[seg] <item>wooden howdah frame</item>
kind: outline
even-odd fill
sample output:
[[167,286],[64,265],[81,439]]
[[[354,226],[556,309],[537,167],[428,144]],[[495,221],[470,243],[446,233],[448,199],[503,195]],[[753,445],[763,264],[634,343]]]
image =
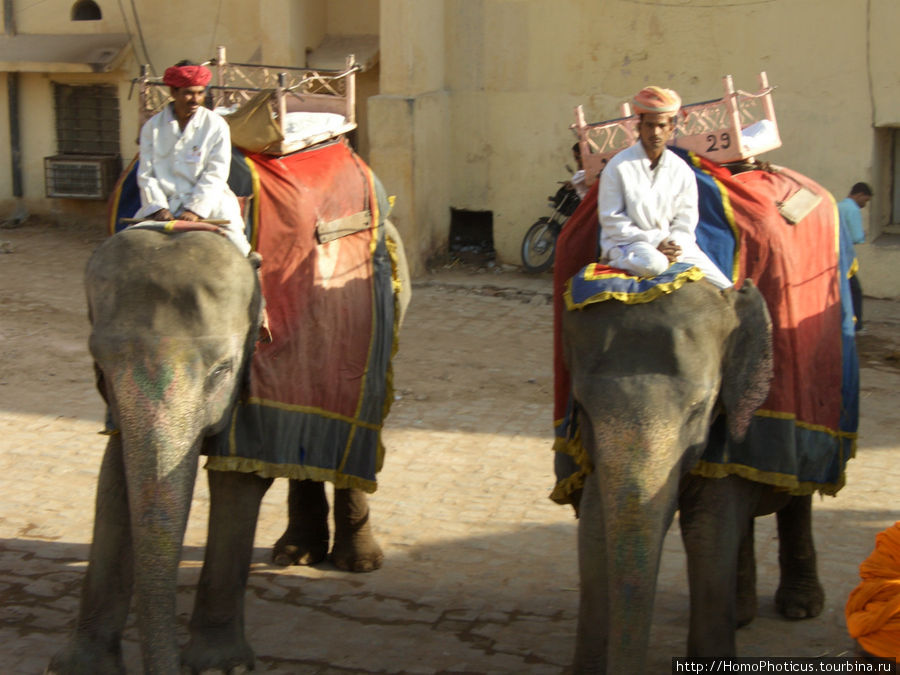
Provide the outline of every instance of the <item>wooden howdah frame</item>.
[[[721,164],[751,161],[758,155],[782,146],[771,95],[774,88],[769,84],[765,71],[758,75],[759,90],[753,94],[735,89],[731,75],[723,77],[724,96],[720,99],[685,105],[679,111],[673,145],[693,152]],[[587,185],[592,185],[610,158],[636,141],[638,117],[632,113],[630,103],[621,104],[622,117],[597,123],[586,123],[582,105],[575,107],[575,122],[571,127],[578,138]],[[755,142],[747,132],[755,127],[765,132]]]
[[[243,104],[264,91],[271,91],[270,108],[273,120],[284,138],[284,121],[289,112],[324,112],[342,115],[345,121],[340,127],[306,139],[299,143],[286,140],[267,150],[267,154],[284,155],[345,134],[356,128],[355,74],[361,69],[353,55],[348,55],[344,70],[330,70],[238,63],[228,63],[225,46],[218,46],[215,58],[203,63],[213,71],[213,82],[208,89],[207,107],[214,109]],[[139,128],[170,101],[169,90],[160,77],[149,77],[149,67],[142,64],[139,77],[133,80],[139,91]]]

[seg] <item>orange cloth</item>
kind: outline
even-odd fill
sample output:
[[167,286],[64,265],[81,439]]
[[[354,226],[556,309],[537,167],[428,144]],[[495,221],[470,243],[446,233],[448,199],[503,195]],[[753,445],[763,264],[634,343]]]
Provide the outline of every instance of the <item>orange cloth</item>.
[[846,621],[849,633],[866,652],[879,657],[900,657],[900,520],[891,527],[877,534],[875,551],[860,565],[861,583],[850,593],[845,610]]
[[636,113],[640,114],[643,113],[677,113],[681,105],[681,98],[675,91],[655,86],[647,86],[635,95],[632,102]]

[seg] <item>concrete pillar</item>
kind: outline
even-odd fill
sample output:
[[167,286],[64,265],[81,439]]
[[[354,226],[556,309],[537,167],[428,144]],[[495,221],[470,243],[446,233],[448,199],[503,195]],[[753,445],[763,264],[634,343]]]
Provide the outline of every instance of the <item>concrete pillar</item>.
[[449,229],[449,176],[450,156],[448,95],[445,88],[444,0],[381,0],[380,27],[380,95],[368,99],[368,126],[371,165],[391,194],[397,196],[392,219],[403,237],[412,275],[424,273],[426,258],[441,246],[446,246]]

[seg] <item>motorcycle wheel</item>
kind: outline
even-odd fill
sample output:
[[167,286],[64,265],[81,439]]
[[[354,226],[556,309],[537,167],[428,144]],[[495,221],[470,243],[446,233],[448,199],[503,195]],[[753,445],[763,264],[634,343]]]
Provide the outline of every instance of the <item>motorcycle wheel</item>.
[[523,240],[521,254],[523,266],[526,272],[537,273],[549,269],[553,263],[558,232],[552,225],[549,218],[541,217],[528,230]]

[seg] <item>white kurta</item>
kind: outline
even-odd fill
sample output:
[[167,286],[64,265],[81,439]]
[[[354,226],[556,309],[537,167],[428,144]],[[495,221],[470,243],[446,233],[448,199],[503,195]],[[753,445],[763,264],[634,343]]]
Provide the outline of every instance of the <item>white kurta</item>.
[[642,276],[654,276],[663,272],[669,265],[667,258],[657,250],[662,242],[671,240],[682,248],[679,261],[695,264],[704,272],[710,282],[721,288],[731,286],[731,282],[696,244],[695,231],[699,219],[697,183],[693,171],[684,161],[668,149],[664,151],[655,169],[650,169],[650,160],[639,141],[612,158],[601,173],[598,200],[598,213],[601,226],[600,235],[601,256],[613,266],[628,270]]
[[225,227],[229,239],[246,255],[251,250],[244,231],[244,225],[238,200],[227,184],[230,168],[232,151],[228,124],[217,114],[203,107],[198,108],[182,131],[170,105],[143,124],[140,136],[140,157],[137,178],[142,205],[134,217],[145,218],[165,208],[177,217],[183,210],[190,210],[202,218],[229,220]]

